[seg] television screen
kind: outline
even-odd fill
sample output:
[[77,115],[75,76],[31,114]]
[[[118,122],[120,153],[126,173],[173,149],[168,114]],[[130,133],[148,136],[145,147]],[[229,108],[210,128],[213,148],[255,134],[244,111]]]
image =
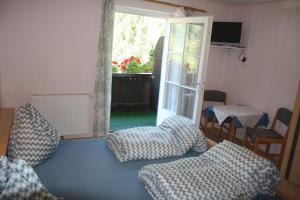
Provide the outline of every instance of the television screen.
[[238,22],[213,22],[212,33],[211,38],[211,42],[218,43],[228,43],[239,44],[240,42],[241,35],[242,23]]

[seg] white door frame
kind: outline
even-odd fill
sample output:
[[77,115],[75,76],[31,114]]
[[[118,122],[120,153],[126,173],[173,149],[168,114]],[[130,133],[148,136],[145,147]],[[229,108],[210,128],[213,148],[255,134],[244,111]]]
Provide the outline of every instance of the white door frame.
[[164,116],[172,115],[173,113],[165,109],[163,109],[163,105],[166,93],[165,90],[165,80],[167,75],[166,68],[168,60],[168,56],[169,40],[170,27],[171,23],[179,23],[181,22],[186,23],[188,18],[188,23],[203,23],[205,24],[204,28],[202,41],[201,52],[205,52],[200,54],[200,58],[199,66],[203,66],[201,72],[201,76],[198,76],[196,91],[195,107],[196,106],[198,111],[194,111],[193,116],[193,121],[197,127],[200,123],[201,113],[205,86],[205,82],[210,45],[210,41],[212,25],[213,17],[211,16],[202,16],[200,17],[195,17],[173,18],[169,18],[167,23],[166,34],[164,44],[164,51],[162,61],[162,67],[160,85],[159,100],[158,104],[157,125],[159,125],[163,120]]

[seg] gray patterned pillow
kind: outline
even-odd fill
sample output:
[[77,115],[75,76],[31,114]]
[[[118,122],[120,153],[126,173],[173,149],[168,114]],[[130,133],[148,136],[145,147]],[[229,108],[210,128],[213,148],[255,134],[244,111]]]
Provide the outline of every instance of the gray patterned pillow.
[[4,156],[0,156],[0,199],[7,200],[26,200],[24,199],[31,200],[56,200],[56,198],[48,192],[46,188],[43,186],[35,172],[25,161],[16,159],[8,159]]
[[19,108],[16,114],[12,129],[10,135],[10,139],[8,147],[8,156],[12,158],[16,158],[21,159],[26,161],[29,165],[34,166],[41,163],[41,162],[49,157],[56,149],[59,142],[59,138],[55,129],[32,105],[26,103],[26,106]]

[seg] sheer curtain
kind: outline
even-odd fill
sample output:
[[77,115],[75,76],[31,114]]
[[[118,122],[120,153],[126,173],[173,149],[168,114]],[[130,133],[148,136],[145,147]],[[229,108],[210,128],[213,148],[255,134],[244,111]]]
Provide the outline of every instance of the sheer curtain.
[[111,73],[112,51],[113,34],[114,16],[114,0],[101,0],[101,17],[99,35],[97,55],[96,73],[96,77],[94,93],[95,98],[94,107],[94,136],[99,137],[107,135],[109,132],[110,119],[111,97],[111,89],[112,77]]

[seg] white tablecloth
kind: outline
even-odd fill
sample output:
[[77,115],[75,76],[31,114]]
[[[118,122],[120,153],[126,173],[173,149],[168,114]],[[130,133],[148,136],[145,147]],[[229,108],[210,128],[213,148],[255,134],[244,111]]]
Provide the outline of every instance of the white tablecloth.
[[217,119],[220,124],[228,117],[236,117],[239,121],[243,127],[251,127],[255,126],[260,119],[263,116],[263,112],[254,108],[246,106],[228,105],[222,105],[218,106],[214,106],[213,108],[215,115]]

